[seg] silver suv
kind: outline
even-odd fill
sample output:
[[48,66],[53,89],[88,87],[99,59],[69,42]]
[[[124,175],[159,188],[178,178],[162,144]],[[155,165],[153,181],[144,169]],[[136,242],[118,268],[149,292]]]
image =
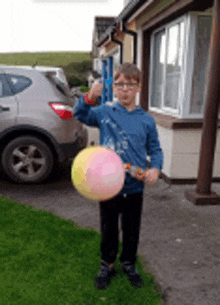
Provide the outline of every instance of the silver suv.
[[12,66],[0,65],[0,152],[1,164],[4,171],[13,181],[20,183],[36,183],[45,180],[51,173],[55,164],[75,156],[79,151],[87,146],[88,138],[88,132],[81,123],[74,118],[72,113],[74,102],[70,95],[70,90],[67,83],[64,78],[60,77],[60,69],[45,67]]

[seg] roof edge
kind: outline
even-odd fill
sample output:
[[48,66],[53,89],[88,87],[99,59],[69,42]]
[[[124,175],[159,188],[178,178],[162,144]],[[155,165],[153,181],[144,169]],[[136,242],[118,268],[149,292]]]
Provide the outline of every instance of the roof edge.
[[[130,16],[144,4],[146,3],[146,0],[133,0],[128,3],[128,4],[121,12],[116,18],[115,21],[114,25],[110,26],[106,31],[100,38],[99,43],[98,41],[97,46],[99,46],[105,42],[108,38],[111,32],[114,31],[117,25],[118,24],[122,21],[126,21]],[[148,1],[150,2],[152,0],[147,0],[148,3]]]

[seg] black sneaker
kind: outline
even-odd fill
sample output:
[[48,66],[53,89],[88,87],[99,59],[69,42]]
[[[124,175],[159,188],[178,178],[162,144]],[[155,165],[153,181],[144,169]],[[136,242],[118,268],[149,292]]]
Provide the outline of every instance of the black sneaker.
[[116,274],[116,270],[115,272],[114,267],[113,268],[109,268],[107,263],[106,262],[102,260],[101,263],[100,271],[96,280],[95,281],[95,285],[97,289],[104,289],[110,282],[111,277],[112,277]]
[[135,264],[133,264],[128,261],[122,263],[123,270],[127,275],[129,279],[130,282],[133,286],[140,287],[142,286],[143,282],[140,276],[135,267]]

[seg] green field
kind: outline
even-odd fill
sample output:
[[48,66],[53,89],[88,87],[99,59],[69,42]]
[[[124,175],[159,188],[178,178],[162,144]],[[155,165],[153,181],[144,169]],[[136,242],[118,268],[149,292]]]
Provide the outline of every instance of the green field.
[[27,53],[0,53],[0,63],[2,64],[19,65],[34,65],[34,64],[46,66],[57,66],[55,67],[63,66],[61,67],[67,66],[72,63],[75,62],[77,63],[85,61],[91,60],[89,52],[47,52],[33,53],[29,52]]
[[85,81],[87,71],[92,68],[92,63],[90,55],[90,52],[38,52],[40,53],[30,52],[25,53],[0,53],[0,64],[15,65],[31,65],[45,66],[62,67],[64,70],[67,77],[68,81],[75,76],[81,80]]

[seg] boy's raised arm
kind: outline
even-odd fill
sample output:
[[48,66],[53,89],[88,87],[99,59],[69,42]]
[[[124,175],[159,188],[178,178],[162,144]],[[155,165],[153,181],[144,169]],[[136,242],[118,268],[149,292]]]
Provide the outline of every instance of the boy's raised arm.
[[92,87],[86,96],[84,98],[83,96],[79,98],[74,108],[73,113],[74,117],[81,122],[89,126],[98,127],[97,108],[99,107],[93,107],[95,108],[90,107],[91,104],[96,101],[99,96],[101,95],[102,91],[103,85],[95,81]]
[[93,101],[95,102],[100,95],[101,97],[103,86],[103,85],[101,82],[100,84],[98,80],[96,80],[93,84],[93,85],[89,91],[88,94],[88,99]]

